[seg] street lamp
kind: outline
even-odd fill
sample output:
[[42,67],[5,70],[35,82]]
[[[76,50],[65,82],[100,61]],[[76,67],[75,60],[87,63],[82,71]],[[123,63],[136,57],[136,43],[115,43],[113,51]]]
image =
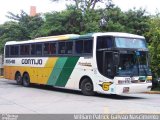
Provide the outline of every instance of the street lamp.
[[102,16],[100,20],[100,24],[99,22],[100,26],[100,27],[104,27],[107,26],[107,21],[108,23],[109,17],[108,19],[106,13],[105,15],[105,10],[108,10],[114,7],[115,5],[112,0],[107,0],[106,4],[105,2],[106,8],[102,13]]
[[105,18],[103,17],[102,17],[99,24],[100,24],[100,27],[103,27],[107,25],[107,22]]
[[113,8],[115,5],[112,0],[108,0],[105,5],[106,5],[106,8],[111,9],[109,8]]

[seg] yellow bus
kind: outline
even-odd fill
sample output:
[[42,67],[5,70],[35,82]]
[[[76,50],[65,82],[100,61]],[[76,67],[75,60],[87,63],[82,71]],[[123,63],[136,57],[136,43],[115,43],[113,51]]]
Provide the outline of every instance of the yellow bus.
[[149,66],[149,59],[148,50],[145,39],[143,36],[136,35],[127,33],[113,32],[107,32],[105,33],[95,33],[83,35],[71,34],[55,36],[43,37],[25,41],[10,41],[5,44],[4,53],[5,57],[4,60],[4,78],[11,80],[16,80],[17,84],[27,87],[31,84],[40,84],[61,87],[77,90],[81,90],[84,95],[92,95],[96,92],[107,94],[121,94],[142,92],[149,91],[152,85],[151,79],[152,80],[151,72]]

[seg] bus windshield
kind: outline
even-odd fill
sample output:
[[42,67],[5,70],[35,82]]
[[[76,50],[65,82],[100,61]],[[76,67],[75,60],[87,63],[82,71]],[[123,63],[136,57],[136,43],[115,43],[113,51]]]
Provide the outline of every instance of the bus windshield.
[[120,54],[120,60],[117,72],[118,77],[119,76],[146,76],[151,75],[151,72],[148,65],[148,53],[143,51],[138,52],[134,52],[134,50],[132,53],[122,54]]
[[115,37],[115,43],[116,47],[121,48],[147,48],[145,39],[133,38],[129,38],[119,37]]

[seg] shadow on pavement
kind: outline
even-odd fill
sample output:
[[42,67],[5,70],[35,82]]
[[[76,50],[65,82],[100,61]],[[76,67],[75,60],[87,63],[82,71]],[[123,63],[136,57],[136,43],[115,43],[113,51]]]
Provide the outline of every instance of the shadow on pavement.
[[[80,92],[82,91],[67,89],[61,88],[49,86],[43,85],[33,85],[30,87],[35,88],[47,90],[53,91],[66,93],[71,94],[75,94],[85,96]],[[147,98],[139,97],[131,96],[127,96],[127,93],[124,97],[124,95],[119,95],[109,94],[105,94],[95,93],[95,95],[94,96],[90,96],[90,97],[94,97],[105,98],[118,100],[133,99],[145,99]],[[130,95],[132,95],[131,93]]]
[[[61,92],[69,94],[73,94],[85,96],[80,92],[82,91],[68,89],[60,88],[51,86],[43,85],[32,84],[30,87],[30,88],[34,88],[43,90],[47,90],[52,91]],[[106,94],[95,93],[95,95],[93,96],[89,96],[92,97],[105,98],[109,99],[120,100],[135,99],[145,99],[147,98],[139,97],[131,96],[127,96],[127,93],[125,96],[123,95]],[[14,82],[10,82],[12,83],[7,83],[9,84],[16,85],[16,83]],[[133,94],[128,94],[131,95]],[[18,84],[17,86],[19,86]]]
[[127,93],[125,96],[123,95],[107,94],[108,95],[104,94],[100,94],[96,93],[96,97],[106,98],[111,99],[119,100],[123,100],[127,99],[125,100],[129,99],[133,100],[131,99],[145,99],[147,98],[139,97],[131,96],[133,94],[129,94],[130,96],[127,96]]

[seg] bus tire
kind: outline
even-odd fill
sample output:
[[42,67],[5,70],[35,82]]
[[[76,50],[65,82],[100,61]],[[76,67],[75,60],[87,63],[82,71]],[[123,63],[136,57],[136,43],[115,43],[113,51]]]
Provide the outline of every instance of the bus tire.
[[87,96],[91,96],[94,95],[93,86],[93,85],[90,79],[89,78],[85,78],[81,83],[81,90],[83,94]]
[[23,86],[25,87],[29,87],[30,85],[30,78],[28,74],[29,73],[24,73],[22,80],[23,80]]
[[22,85],[22,78],[20,72],[17,72],[15,76],[16,84],[18,85]]

